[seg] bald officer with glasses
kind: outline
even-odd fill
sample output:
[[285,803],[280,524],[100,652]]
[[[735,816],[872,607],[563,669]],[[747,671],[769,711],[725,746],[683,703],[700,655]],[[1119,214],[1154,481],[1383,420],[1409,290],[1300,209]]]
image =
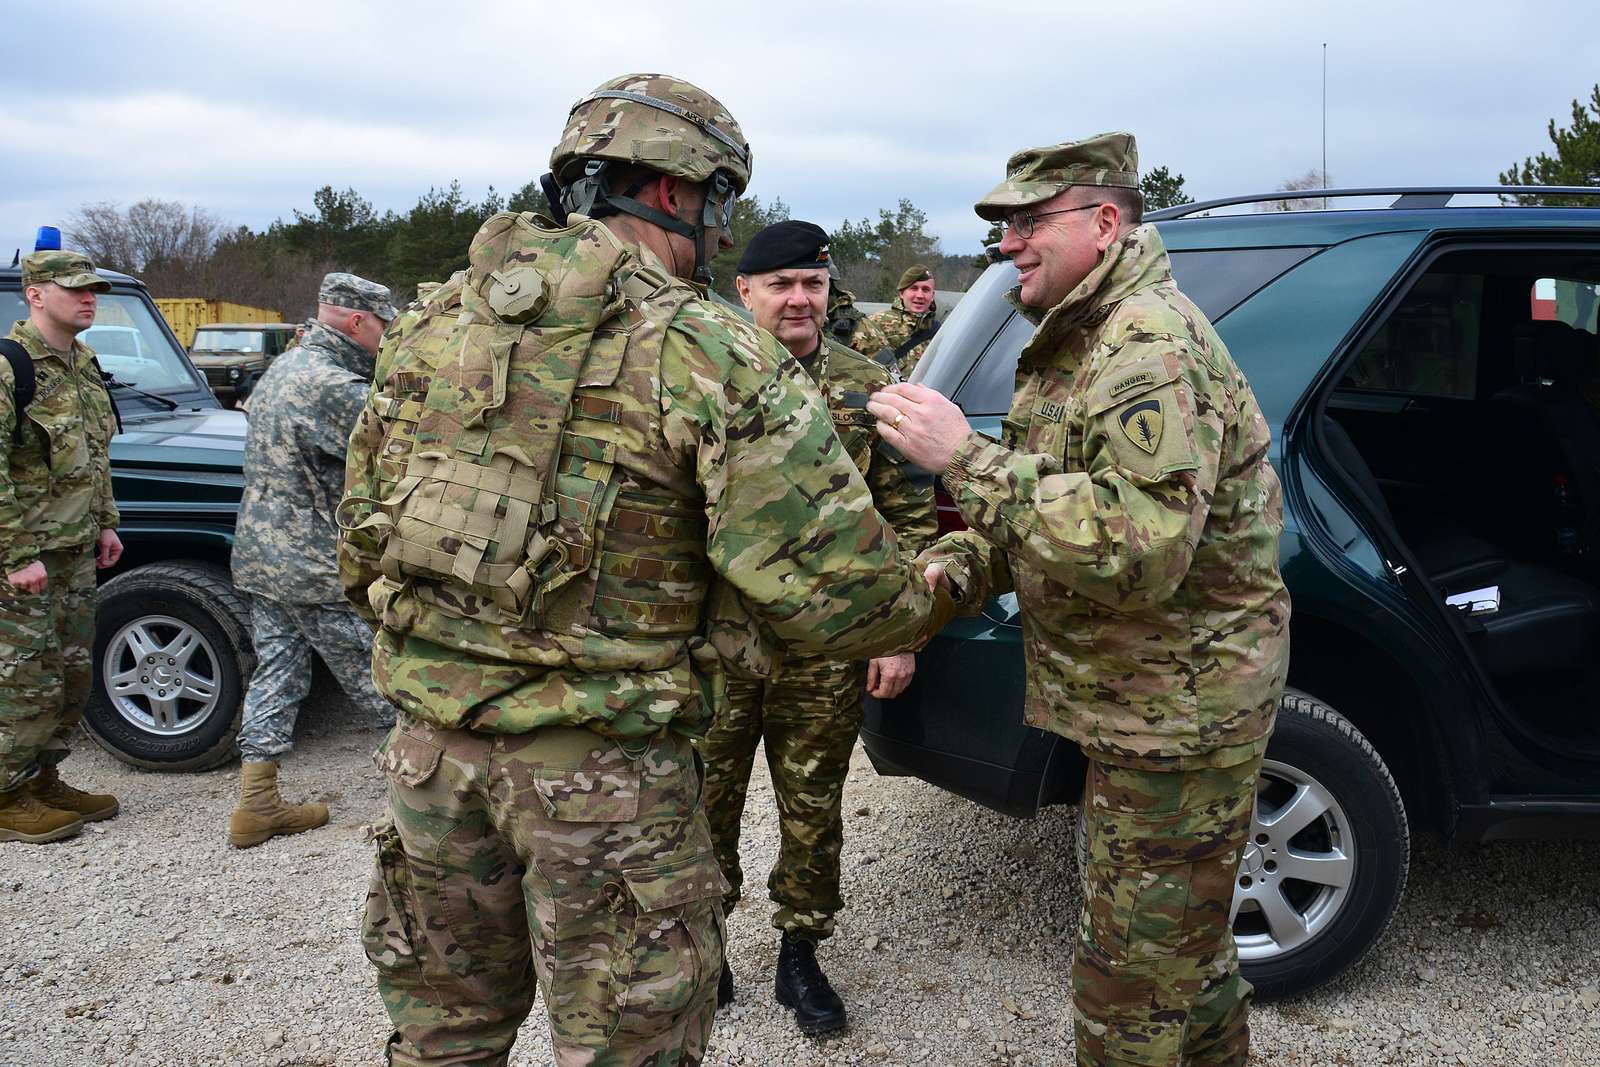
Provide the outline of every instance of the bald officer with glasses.
[[959,408],[923,385],[892,385],[868,402],[884,438],[922,468],[939,473],[971,530],[944,538],[925,554],[930,581],[951,584],[965,610],[976,612],[990,595],[1015,589],[1023,619],[1027,673],[1026,722],[1076,741],[1090,760],[1083,815],[1088,842],[1085,896],[1073,973],[1077,1055],[1079,1064],[1245,1065],[1251,986],[1241,978],[1229,919],[1234,880],[1249,831],[1256,782],[1287,669],[1289,600],[1277,567],[1283,496],[1268,457],[1269,429],[1248,384],[1204,315],[1175,285],[1160,234],[1141,222],[1135,139],[1123,133],[1019,152],[1009,160],[1006,180],[976,205],[979,216],[1007,224],[1001,249],[1018,267],[1020,284],[1010,297],[1038,328],[1019,358],[1017,389],[1001,442],[970,431]]

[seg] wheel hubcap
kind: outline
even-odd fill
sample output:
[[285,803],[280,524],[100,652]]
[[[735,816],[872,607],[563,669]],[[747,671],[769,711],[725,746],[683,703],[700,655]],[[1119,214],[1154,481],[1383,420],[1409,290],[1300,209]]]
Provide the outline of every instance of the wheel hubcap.
[[1346,814],[1331,793],[1317,780],[1298,768],[1267,759],[1263,764],[1249,840],[1242,854],[1232,907],[1235,936],[1241,960],[1261,960],[1289,953],[1321,933],[1336,917],[1348,900],[1357,861],[1353,834]]
[[219,660],[212,646],[196,629],[181,620],[165,616],[144,616],[121,627],[108,641],[102,662],[102,673],[110,703],[124,720],[142,731],[166,737],[182,735],[199,728],[217,707],[220,693]]

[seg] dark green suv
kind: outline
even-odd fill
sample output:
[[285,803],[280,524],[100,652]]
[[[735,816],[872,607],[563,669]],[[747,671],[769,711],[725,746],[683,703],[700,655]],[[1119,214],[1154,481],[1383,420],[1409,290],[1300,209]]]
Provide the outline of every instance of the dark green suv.
[[[241,494],[245,415],[222,408],[137,279],[101,270],[113,290],[100,296],[95,322],[80,338],[96,351],[121,417],[122,431],[111,443],[111,463],[125,552],[117,567],[102,573],[94,651],[95,689],[83,723],[92,737],[119,758],[142,767],[171,770],[207,767],[231,757],[244,687],[253,664],[246,603],[230,582],[228,562]],[[17,267],[0,270],[0,330],[25,315]]]
[[[1597,305],[1600,292],[1600,208],[1453,204],[1503,191],[1418,189],[1329,192],[1328,204],[1357,204],[1352,210],[1254,211],[1266,198],[1237,198],[1154,213],[1179,284],[1213,321],[1250,382],[1274,430],[1273,460],[1286,492],[1282,568],[1293,597],[1290,684],[1266,758],[1249,849],[1242,861],[1233,912],[1244,972],[1266,996],[1306,991],[1354,964],[1377,942],[1395,912],[1407,878],[1411,827],[1420,825],[1461,840],[1594,834],[1600,823],[1600,446]],[[912,774],[1016,817],[1080,798],[1085,765],[1075,745],[1022,723],[1023,670],[1015,595],[990,601],[980,617],[953,623],[919,655],[914,685],[897,700],[868,703],[864,745],[881,774]],[[978,430],[997,435],[1010,400],[1018,354],[1034,328],[1002,299],[1017,272],[1005,261],[992,264],[942,328],[913,377],[957,401]],[[959,517],[941,494],[941,522],[959,525]]]

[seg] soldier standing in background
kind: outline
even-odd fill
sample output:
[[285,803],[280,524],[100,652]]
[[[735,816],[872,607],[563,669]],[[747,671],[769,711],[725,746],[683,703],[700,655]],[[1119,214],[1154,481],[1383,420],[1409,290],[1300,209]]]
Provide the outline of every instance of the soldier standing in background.
[[855,350],[869,356],[875,356],[884,349],[890,347],[887,340],[877,328],[866,323],[867,315],[856,307],[854,293],[842,287],[837,276],[837,265],[830,260],[829,269],[830,274],[824,334],[843,347],[852,347],[852,342],[863,346]]
[[[8,336],[9,354],[0,360],[0,768],[0,841],[51,842],[78,834],[84,822],[112,818],[120,809],[115,796],[85,793],[63,783],[58,772],[91,691],[96,568],[113,567],[122,554],[107,452],[116,426],[114,409],[92,351],[76,338],[94,322],[98,295],[111,289],[84,255],[60,250],[34,252],[21,261],[21,283],[29,317],[14,324]],[[19,402],[19,378],[31,375],[35,392],[24,408]]]
[[[795,1011],[800,1030],[813,1035],[845,1026],[846,1009],[816,961],[816,944],[833,933],[835,913],[844,905],[840,889],[843,788],[862,719],[863,690],[883,699],[897,696],[911,682],[916,657],[903,652],[864,663],[811,653],[784,656],[775,677],[764,681],[729,681],[726,702],[700,747],[706,765],[705,804],[719,863],[730,884],[725,907],[739,900],[743,879],[739,856],[740,825],[756,748],[764,741],[780,818],[781,851],[767,884],[777,907],[772,924],[782,932],[775,983],[777,1000]],[[865,405],[869,394],[892,383],[885,367],[830,340],[821,333],[829,290],[827,232],[808,222],[786,221],[765,228],[750,241],[738,265],[737,291],[759,326],[773,334],[805,370],[821,392],[846,453],[865,479],[877,511],[897,533],[904,552],[913,553],[932,542],[937,532],[932,480],[875,436]],[[719,990],[719,1005],[733,1001],[733,976],[725,963]]]
[[1001,250],[1017,264],[1020,284],[1010,297],[1038,327],[1018,361],[1018,387],[1001,443],[971,431],[958,407],[921,385],[896,385],[872,398],[880,433],[921,467],[939,473],[971,530],[946,536],[928,554],[930,580],[952,583],[965,609],[975,613],[991,595],[1015,589],[1022,615],[1027,673],[1026,722],[1076,741],[1089,759],[1084,809],[1088,859],[1080,934],[1074,961],[1075,1032],[1078,1063],[1243,1067],[1248,1057],[1249,984],[1241,976],[1229,917],[1234,883],[1250,826],[1257,778],[1286,676],[1290,603],[1278,569],[1283,494],[1269,460],[1269,429],[1247,382],[1204,315],[1176,288],[1159,232],[1143,224],[1134,138],[1108,133],[1088,140],[1021,151],[1008,160],[1007,179],[976,205],[981,218],[1007,223]]
[[806,372],[769,336],[705,297],[706,266],[726,239],[735,199],[750,179],[750,153],[739,127],[716,99],[678,78],[643,73],[610,80],[573,106],[546,179],[559,228],[531,214],[495,214],[473,239],[466,278],[435,291],[409,324],[352,436],[340,562],[348,597],[382,623],[373,655],[375,681],[403,712],[377,758],[390,779],[390,824],[381,827],[362,938],[394,1026],[390,1063],[503,1062],[539,988],[559,1067],[690,1067],[705,1055],[722,952],[721,895],[691,739],[708,727],[728,670],[769,675],[785,640],[840,657],[877,655],[915,640],[937,620],[928,584],[881,521]]
[[[891,306],[869,317],[853,337],[849,347],[874,355],[886,364],[889,358],[867,349],[881,336],[892,353],[900,380],[907,380],[938,328],[933,275],[926,266],[918,264],[905,269],[897,284],[897,297]],[[867,324],[876,329],[876,337],[866,329]]]
[[251,396],[244,464],[245,483],[232,558],[234,585],[250,595],[253,639],[257,664],[247,689],[239,740],[242,759],[240,803],[229,818],[229,840],[236,848],[252,847],[280,834],[296,833],[325,824],[329,813],[323,804],[287,805],[277,788],[278,758],[291,750],[299,705],[310,691],[314,648],[358,710],[373,724],[388,724],[394,710],[374,688],[370,674],[372,628],[344,603],[337,576],[335,511],[342,495],[347,439],[367,398],[379,343],[387,323],[395,317],[388,289],[351,274],[334,272],[322,280],[317,318],[309,323],[304,341],[272,361]]

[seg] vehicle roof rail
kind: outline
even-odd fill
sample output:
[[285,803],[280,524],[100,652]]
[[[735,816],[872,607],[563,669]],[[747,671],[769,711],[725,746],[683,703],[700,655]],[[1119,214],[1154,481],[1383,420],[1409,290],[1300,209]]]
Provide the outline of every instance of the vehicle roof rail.
[[[1360,197],[1391,196],[1396,198],[1388,208],[1418,209],[1446,207],[1455,196],[1469,194],[1526,196],[1570,195],[1592,197],[1600,204],[1600,186],[1466,186],[1382,187],[1339,189],[1281,190],[1270,193],[1230,197],[1188,203],[1145,213],[1143,218],[1150,221],[1162,221],[1182,218],[1218,208],[1278,201],[1305,201]],[[1298,208],[1292,210],[1326,210],[1326,204],[1316,207]]]

